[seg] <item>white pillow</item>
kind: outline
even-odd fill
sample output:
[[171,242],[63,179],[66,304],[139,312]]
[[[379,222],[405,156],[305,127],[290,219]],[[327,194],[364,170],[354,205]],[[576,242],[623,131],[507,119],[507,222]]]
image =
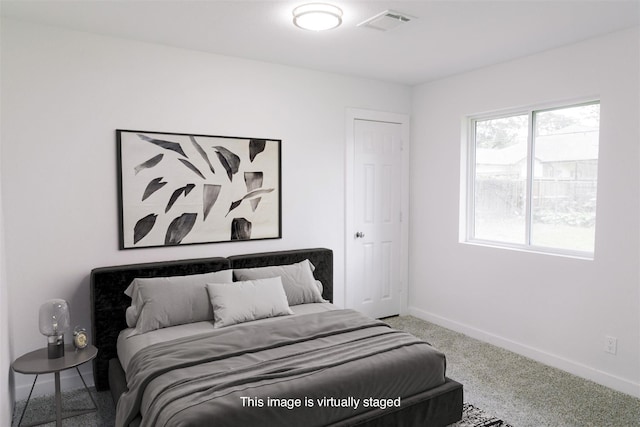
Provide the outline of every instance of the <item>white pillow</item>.
[[144,278],[135,278],[124,293],[132,297],[132,305],[126,310],[126,319],[129,327],[135,327],[135,331],[132,335],[139,334],[153,330],[181,324],[214,319],[205,284],[214,282],[229,283],[232,279],[232,270],[224,270],[216,272],[183,276]]
[[[139,315],[138,306],[133,304],[127,308],[125,314],[126,321],[127,325],[129,328],[133,328],[136,326]],[[138,302],[139,305],[142,302]],[[137,298],[139,299],[139,295]],[[136,294],[138,295],[137,291]]]
[[256,268],[236,269],[233,270],[235,278],[240,281],[277,277],[281,277],[283,286],[290,306],[306,303],[310,303],[327,302],[322,298],[322,294],[319,290],[313,275],[314,267],[308,259],[298,263],[288,265],[261,267]]
[[[322,296],[323,290],[323,286],[321,281],[318,280],[314,280],[316,281],[314,282],[321,296]],[[323,302],[327,302],[327,301],[323,299]]]
[[280,277],[252,280],[222,284],[206,284],[214,314],[214,329],[259,319],[294,314],[289,307]]

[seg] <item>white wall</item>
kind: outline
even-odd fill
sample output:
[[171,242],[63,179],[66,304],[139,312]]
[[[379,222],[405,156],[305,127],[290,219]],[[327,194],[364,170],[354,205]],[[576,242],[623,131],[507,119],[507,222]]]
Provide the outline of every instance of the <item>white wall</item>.
[[[640,397],[639,192],[639,136],[639,36],[637,28],[416,87],[414,92],[413,109],[411,182],[410,301],[412,314],[497,344],[617,389]],[[601,101],[601,122],[595,260],[589,261],[463,244],[459,242],[461,131],[464,117],[471,114],[554,101],[568,100],[599,94]],[[603,352],[605,335],[618,337],[618,353],[614,356]]]
[[[408,87],[346,77],[27,24],[7,20],[2,25],[2,195],[5,207],[7,279],[11,299],[10,312],[15,356],[45,345],[44,337],[38,333],[37,316],[40,303],[54,297],[68,299],[74,324],[89,326],[89,271],[97,266],[320,246],[334,249],[336,303],[343,304],[344,285],[344,158],[345,112],[348,107],[407,113],[411,106],[411,91]],[[283,239],[276,240],[119,251],[115,128],[282,139],[282,211]],[[16,374],[18,398],[22,396],[30,379]]]

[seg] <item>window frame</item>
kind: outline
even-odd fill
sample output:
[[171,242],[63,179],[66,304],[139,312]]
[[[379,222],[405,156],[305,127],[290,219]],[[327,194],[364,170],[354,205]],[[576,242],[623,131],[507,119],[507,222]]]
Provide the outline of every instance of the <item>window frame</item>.
[[[534,182],[534,168],[535,122],[537,113],[596,104],[602,105],[599,97],[592,97],[584,99],[562,102],[496,111],[490,113],[474,114],[466,117],[466,123],[463,135],[463,156],[466,155],[466,161],[461,162],[465,166],[463,172],[467,177],[462,177],[461,200],[465,202],[464,217],[460,220],[464,228],[461,232],[461,243],[522,251],[591,260],[595,259],[596,240],[594,235],[594,246],[593,251],[583,251],[535,245],[531,243],[532,219],[532,194]],[[476,150],[476,123],[482,121],[512,117],[521,115],[527,115],[527,170],[525,202],[525,244],[478,238],[475,235]],[[596,210],[599,187],[596,182]],[[599,132],[601,128],[599,120]]]

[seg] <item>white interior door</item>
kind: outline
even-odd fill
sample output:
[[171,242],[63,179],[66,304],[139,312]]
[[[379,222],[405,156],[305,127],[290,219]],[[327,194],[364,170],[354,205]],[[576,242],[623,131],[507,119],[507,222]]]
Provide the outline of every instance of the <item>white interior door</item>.
[[403,158],[403,123],[354,118],[351,125],[353,130],[353,159],[351,167],[352,191],[347,192],[353,200],[347,202],[349,214],[352,218],[352,223],[347,236],[347,264],[346,301],[348,306],[376,318],[400,314],[403,310],[403,272],[403,235],[402,231],[403,201],[403,176],[402,172]]

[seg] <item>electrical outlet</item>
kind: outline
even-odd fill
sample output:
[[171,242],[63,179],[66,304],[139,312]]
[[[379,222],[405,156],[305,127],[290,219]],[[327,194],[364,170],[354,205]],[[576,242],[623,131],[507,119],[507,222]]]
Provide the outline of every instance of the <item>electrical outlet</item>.
[[605,339],[605,344],[604,351],[611,354],[615,355],[617,351],[617,338],[610,336],[606,336]]

